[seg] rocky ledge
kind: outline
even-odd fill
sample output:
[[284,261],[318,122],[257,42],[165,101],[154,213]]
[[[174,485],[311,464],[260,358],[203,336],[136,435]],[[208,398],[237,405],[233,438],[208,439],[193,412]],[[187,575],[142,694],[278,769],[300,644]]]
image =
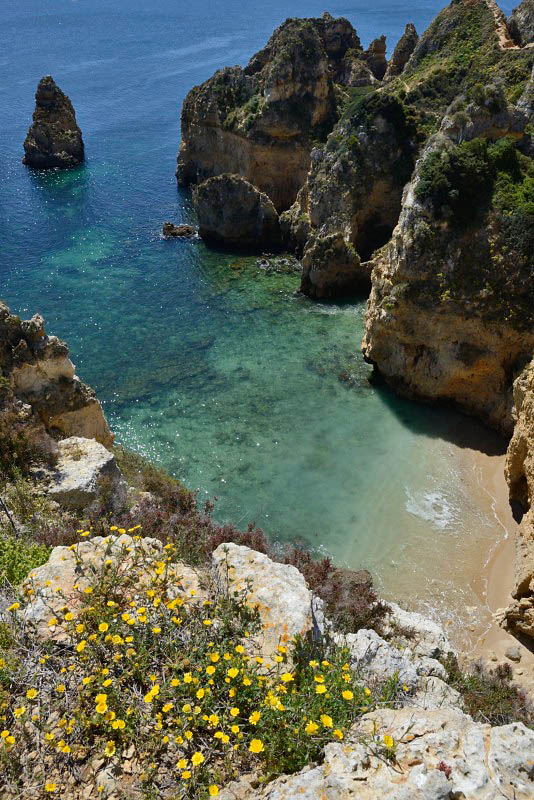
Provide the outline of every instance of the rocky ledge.
[[51,76],[45,76],[39,82],[35,96],[36,104],[32,122],[24,142],[24,164],[37,169],[62,168],[71,168],[84,162],[84,145],[81,131],[77,124],[74,108],[70,100],[57,85]]
[[75,435],[97,440],[106,447],[111,447],[114,438],[105,419],[101,406],[93,390],[82,382],[77,376],[66,344],[56,337],[46,335],[43,318],[38,314],[25,321],[12,314],[7,306],[0,302],[0,377],[3,395],[12,397],[19,416],[26,418],[33,427],[42,429],[45,435],[57,439]]

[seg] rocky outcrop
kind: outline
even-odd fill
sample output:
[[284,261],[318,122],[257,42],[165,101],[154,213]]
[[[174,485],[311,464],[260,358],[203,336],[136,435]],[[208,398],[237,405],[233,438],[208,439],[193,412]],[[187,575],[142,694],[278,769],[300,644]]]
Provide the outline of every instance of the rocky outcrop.
[[370,283],[370,271],[362,264],[358,255],[351,244],[347,243],[341,233],[334,233],[323,236],[318,236],[309,243],[305,251],[302,261],[302,270],[301,291],[316,299],[327,299],[353,293],[358,290],[368,290]]
[[[32,570],[24,582],[23,590],[29,601],[19,613],[22,620],[31,627],[39,638],[66,641],[69,637],[64,629],[64,610],[67,605],[75,619],[86,604],[84,589],[94,584],[106,571],[111,575],[116,570],[131,577],[132,596],[141,590],[149,588],[167,554],[160,540],[121,533],[105,537],[97,536],[70,547],[60,546],[53,549],[46,564]],[[205,596],[200,587],[199,575],[194,569],[180,562],[176,562],[166,567],[166,573],[172,586],[171,593],[175,596],[194,593],[201,601]]]
[[47,489],[48,496],[65,508],[76,511],[98,507],[100,504],[109,505],[111,510],[119,511],[125,507],[127,496],[127,485],[112,453],[95,440],[78,437],[70,437],[58,442],[58,459],[50,478],[50,484]]
[[164,222],[162,230],[162,234],[164,238],[193,238],[196,236],[197,232],[195,228],[186,224],[176,225],[170,222]]
[[415,49],[419,38],[415,27],[412,23],[408,23],[402,36],[399,40],[396,46],[391,59],[388,65],[384,80],[388,80],[401,74]]
[[70,359],[66,344],[54,336],[46,336],[43,317],[36,315],[30,320],[24,321],[11,313],[5,304],[0,303],[0,372],[8,380],[16,399],[30,406],[34,420],[42,423],[49,434],[56,438],[74,436],[95,439],[108,448],[112,445],[113,439],[102,410],[93,390],[81,382],[75,373],[75,367]]
[[449,401],[506,433],[512,432],[512,381],[534,350],[534,300],[532,292],[532,218],[529,207],[512,194],[502,193],[502,185],[524,185],[531,160],[517,148],[528,144],[528,127],[531,117],[523,103],[511,107],[497,89],[489,86],[475,102],[455,104],[443,121],[440,131],[429,140],[418,162],[413,179],[404,192],[402,212],[390,244],[376,257],[362,352],[400,392],[429,401]]
[[338,116],[335,92],[335,82],[353,86],[370,84],[374,79],[365,60],[358,36],[348,21],[325,14],[322,18],[286,20],[273,34],[265,48],[253,56],[246,68],[234,67],[220,70],[211,79],[189,92],[182,109],[182,140],[178,161],[177,178],[182,185],[194,184],[223,173],[238,174],[267,194],[279,211],[286,209],[294,202],[298,191],[305,182],[313,142],[325,140]]
[[364,55],[366,61],[374,77],[379,81],[383,79],[387,69],[386,48],[386,36],[382,36],[373,40]]
[[194,189],[193,200],[199,223],[199,235],[207,241],[235,247],[251,249],[277,249],[281,243],[281,237],[278,214],[270,198],[242,177],[235,175],[223,174],[207,180]]
[[297,635],[303,636],[312,630],[312,595],[302,574],[293,566],[273,562],[268,556],[245,547],[230,543],[220,544],[213,554],[213,563],[221,585],[228,588],[231,593],[244,593],[247,597],[247,604],[258,610],[262,624],[262,633],[259,639],[259,645],[263,657],[271,661],[279,645],[286,645]]
[[61,90],[50,76],[45,76],[39,82],[35,96],[36,106],[33,116],[33,121],[24,142],[25,155],[22,162],[26,165],[38,169],[61,168],[71,168],[84,162],[84,145],[81,131],[77,124],[75,112],[71,101]]
[[534,362],[531,362],[514,383],[514,407],[516,422],[513,436],[508,449],[506,461],[506,476],[509,486],[511,500],[520,506],[524,513],[517,535],[516,546],[516,585],[513,592],[514,602],[506,609],[505,624],[513,631],[534,638]]
[[507,26],[511,36],[515,43],[522,47],[526,46],[534,42],[534,4],[533,0],[523,0],[523,2],[514,9],[507,22]]
[[237,788],[229,787],[220,794],[221,800],[230,800],[242,796],[252,800],[350,800],[376,800],[381,797],[396,800],[446,800],[460,797],[464,800],[501,800],[505,798],[528,800],[533,796],[534,770],[526,754],[534,750],[534,733],[521,723],[492,728],[475,722],[458,709],[444,708],[427,712],[405,708],[396,710],[379,710],[364,716],[353,729],[345,742],[326,745],[324,763],[291,776],[283,776],[264,787],[254,790],[249,786],[248,794],[238,795]]

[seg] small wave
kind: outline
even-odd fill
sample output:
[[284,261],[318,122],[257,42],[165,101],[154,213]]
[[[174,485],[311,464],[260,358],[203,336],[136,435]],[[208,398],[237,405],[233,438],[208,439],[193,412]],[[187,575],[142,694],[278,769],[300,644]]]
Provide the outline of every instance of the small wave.
[[457,510],[451,503],[444,493],[437,491],[428,491],[413,493],[407,487],[405,488],[407,499],[405,505],[406,510],[411,514],[430,523],[435,528],[439,530],[445,530],[450,528],[457,520],[458,515]]

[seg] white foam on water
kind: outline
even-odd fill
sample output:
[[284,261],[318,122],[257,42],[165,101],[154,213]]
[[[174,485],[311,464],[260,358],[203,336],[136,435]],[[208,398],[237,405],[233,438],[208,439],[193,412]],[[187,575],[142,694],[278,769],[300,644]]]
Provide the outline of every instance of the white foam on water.
[[458,519],[458,509],[454,506],[443,492],[435,490],[429,491],[411,492],[409,488],[405,486],[406,498],[405,508],[410,514],[428,522],[436,529],[441,531],[452,528]]

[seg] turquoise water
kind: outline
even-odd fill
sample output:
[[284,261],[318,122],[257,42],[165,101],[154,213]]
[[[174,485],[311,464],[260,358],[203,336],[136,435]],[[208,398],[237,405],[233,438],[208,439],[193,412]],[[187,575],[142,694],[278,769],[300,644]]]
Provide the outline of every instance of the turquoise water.
[[[80,376],[96,388],[119,441],[153,457],[205,496],[218,496],[217,516],[243,525],[252,520],[281,540],[300,538],[346,564],[371,566],[387,590],[402,576],[422,585],[417,553],[464,559],[466,543],[487,546],[496,537],[491,513],[475,504],[461,480],[457,444],[476,440],[496,449],[501,445],[460,415],[413,405],[369,384],[369,368],[359,355],[365,300],[339,305],[318,305],[295,295],[299,276],[264,273],[254,260],[210,251],[200,242],[166,242],[159,235],[163,220],[192,221],[189,193],[177,189],[174,174],[181,103],[188,89],[225,64],[244,63],[286,16],[321,14],[323,2],[215,3],[205,0],[192,4],[159,0],[155,11],[147,2],[90,0],[25,0],[0,6],[0,64],[4,77],[0,91],[0,295],[21,315],[43,312],[50,331],[67,339]],[[49,72],[72,98],[86,142],[87,165],[69,173],[36,174],[21,166],[22,144],[31,115],[38,77]],[[403,3],[382,1],[372,6],[352,2],[328,8],[351,19],[365,44],[384,31],[392,45],[410,20],[422,31],[439,8],[440,2]],[[350,373],[350,383],[339,381],[340,372]]]

